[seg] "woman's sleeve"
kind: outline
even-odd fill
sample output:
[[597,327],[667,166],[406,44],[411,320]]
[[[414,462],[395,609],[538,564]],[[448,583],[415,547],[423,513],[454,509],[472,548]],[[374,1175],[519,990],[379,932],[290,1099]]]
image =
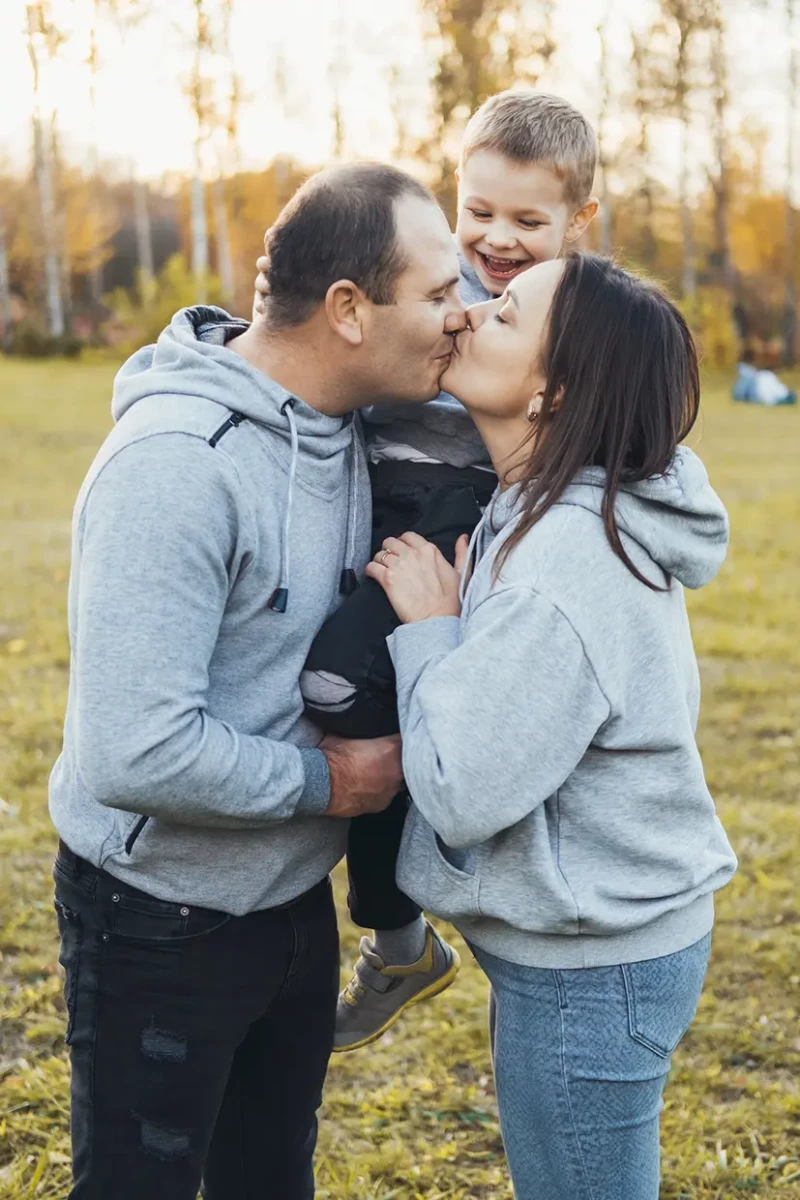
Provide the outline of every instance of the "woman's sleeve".
[[396,671],[405,778],[415,804],[447,845],[460,849],[477,845],[517,823],[557,791],[577,765],[611,710],[578,635],[561,611],[541,595],[527,588],[512,587],[492,594],[463,623],[457,618],[439,618],[401,626],[388,641]]

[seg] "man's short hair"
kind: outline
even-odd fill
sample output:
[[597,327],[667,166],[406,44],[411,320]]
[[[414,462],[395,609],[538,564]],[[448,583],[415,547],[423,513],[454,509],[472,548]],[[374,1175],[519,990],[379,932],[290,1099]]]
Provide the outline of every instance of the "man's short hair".
[[564,184],[565,200],[581,206],[591,195],[598,158],[597,140],[592,127],[579,111],[562,98],[530,89],[511,89],[492,96],[481,105],[468,122],[462,143],[461,164],[465,164],[471,155],[480,150],[494,150],[518,164],[541,163],[549,167]]
[[331,285],[342,279],[353,281],[375,305],[393,304],[396,281],[408,264],[405,254],[398,245],[395,212],[396,202],[405,195],[436,203],[431,193],[410,175],[391,166],[378,163],[359,163],[336,166],[316,173],[296,192],[267,234],[264,245],[270,262],[266,273],[269,284],[267,311],[272,324],[286,327],[304,322],[324,299]]

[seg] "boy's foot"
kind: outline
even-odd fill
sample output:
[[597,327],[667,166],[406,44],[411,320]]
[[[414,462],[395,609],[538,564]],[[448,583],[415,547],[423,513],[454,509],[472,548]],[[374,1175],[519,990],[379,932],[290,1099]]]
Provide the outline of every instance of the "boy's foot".
[[426,922],[426,943],[424,952],[417,962],[401,966],[386,965],[368,938],[361,938],[360,955],[351,980],[339,997],[334,1045],[334,1052],[345,1052],[365,1046],[379,1039],[409,1007],[444,991],[455,979],[461,964],[457,951],[443,940],[430,924]]

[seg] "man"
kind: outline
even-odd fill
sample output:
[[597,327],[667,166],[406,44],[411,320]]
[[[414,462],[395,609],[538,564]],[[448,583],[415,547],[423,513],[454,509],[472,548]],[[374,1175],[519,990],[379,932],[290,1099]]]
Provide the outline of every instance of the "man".
[[69,611],[72,666],[63,751],[51,779],[51,813],[62,840],[54,873],[72,1056],[73,1200],[195,1200],[201,1177],[208,1200],[310,1200],[317,1108],[332,1041],[338,977],[338,943],[328,873],[344,852],[348,816],[383,809],[402,782],[398,739],[323,741],[303,715],[299,677],[312,637],[364,566],[369,550],[369,487],[351,411],[368,402],[432,399],[464,315],[457,293],[458,267],[446,220],[428,192],[401,171],[370,163],[322,172],[300,190],[270,232],[271,294],[266,312],[249,326],[212,307],[179,312],[156,344],[137,353],[119,372],[112,401],[116,424],[90,469],[76,504]]

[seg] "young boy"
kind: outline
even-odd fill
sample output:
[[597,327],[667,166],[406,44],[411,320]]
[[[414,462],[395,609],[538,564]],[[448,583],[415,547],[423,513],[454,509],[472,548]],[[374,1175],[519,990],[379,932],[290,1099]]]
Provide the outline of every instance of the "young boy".
[[[595,134],[581,114],[561,98],[529,90],[512,90],[493,96],[480,107],[467,125],[460,155],[457,239],[461,269],[461,297],[465,304],[480,303],[502,293],[510,280],[535,264],[558,257],[564,245],[580,238],[599,206],[591,194],[597,159]],[[410,1005],[440,993],[455,979],[459,964],[457,954],[424,919],[419,908],[395,886],[395,869],[409,798],[402,792],[385,812],[353,820],[348,842],[349,908],[355,924],[376,930],[373,942],[364,937],[353,977],[339,999],[335,1049],[353,1050],[378,1039]],[[473,531],[498,482],[474,423],[459,402],[445,392],[426,405],[381,406],[361,411],[373,490],[373,554],[385,539],[413,529],[435,543],[452,564],[458,535]],[[393,669],[385,639],[399,623],[380,586],[366,579],[327,622],[313,644],[301,681],[308,714],[326,731],[348,737],[374,737],[398,731]],[[257,288],[266,292],[266,279],[260,274]]]

